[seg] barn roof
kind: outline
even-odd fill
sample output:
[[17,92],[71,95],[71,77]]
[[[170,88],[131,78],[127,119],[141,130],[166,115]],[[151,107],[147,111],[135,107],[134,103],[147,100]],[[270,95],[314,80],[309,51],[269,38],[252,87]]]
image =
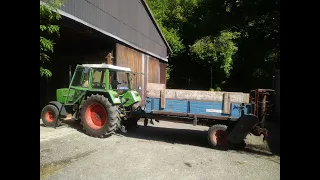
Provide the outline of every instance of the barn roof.
[[168,61],[168,54],[172,53],[172,49],[162,33],[145,0],[69,0],[57,11],[63,16],[69,18],[112,38],[148,55],[153,56],[164,61]]
[[161,36],[165,42],[167,46],[170,51],[171,54],[172,52],[172,50],[169,44],[165,38],[165,37],[162,32],[153,15],[145,0],[141,0],[146,9],[154,24],[157,28],[157,29],[161,35]]

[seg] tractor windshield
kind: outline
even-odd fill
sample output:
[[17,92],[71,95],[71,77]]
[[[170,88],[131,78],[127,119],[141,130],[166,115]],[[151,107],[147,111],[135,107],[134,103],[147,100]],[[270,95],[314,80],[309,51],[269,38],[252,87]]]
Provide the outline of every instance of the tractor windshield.
[[136,76],[136,73],[132,72],[117,72],[118,74],[118,79],[120,84],[121,82],[121,84],[118,89],[124,89],[137,90],[139,85],[141,86],[142,85],[138,84],[138,76]]
[[[123,71],[115,69],[103,68],[94,68],[96,67],[92,68],[91,81],[91,87],[94,89],[99,89],[103,90],[107,89],[120,90],[130,90],[136,88],[131,85],[136,85],[135,81],[136,79],[135,73],[134,73],[127,71]],[[84,77],[84,79],[89,79],[86,77]]]
[[80,67],[79,65],[75,71],[75,72],[72,83],[71,82],[71,86],[78,87],[88,87],[89,73],[90,73],[89,68],[84,67]]
[[106,69],[93,69],[92,76],[92,88],[97,89],[105,89],[105,85],[106,81],[105,74]]
[[[91,85],[93,89],[102,89],[102,90],[106,89],[106,86],[108,86],[110,90],[111,89],[115,90],[120,89],[131,89],[128,83],[128,72],[120,71],[111,69],[101,68],[92,68],[92,83]],[[109,70],[109,74],[106,74],[106,71]],[[109,84],[110,85],[106,85],[107,81],[106,83],[107,79]]]
[[127,72],[118,71],[110,70],[109,73],[110,77],[110,81],[109,81],[112,87],[112,89],[123,89],[121,90],[131,89],[130,82],[129,80],[128,82],[129,73]]

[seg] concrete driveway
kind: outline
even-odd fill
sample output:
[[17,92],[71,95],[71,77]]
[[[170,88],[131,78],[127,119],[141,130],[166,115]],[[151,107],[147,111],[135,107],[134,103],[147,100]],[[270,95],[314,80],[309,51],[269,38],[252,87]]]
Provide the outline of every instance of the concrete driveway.
[[280,179],[280,156],[272,154],[269,149],[267,143],[262,141],[262,137],[248,136],[246,141],[249,145],[244,150],[238,151],[231,150],[227,151],[223,151],[212,149],[208,146],[206,134],[208,127],[198,126],[161,121],[158,123],[144,127],[143,122],[139,122],[140,127],[133,132],[127,133],[123,135],[114,135],[108,138],[102,139],[89,137],[82,132],[81,127],[78,123],[68,119],[63,126],[56,129],[44,127],[40,121],[40,179],[56,180],[60,179],[77,180],[81,179],[88,180],[122,180],[171,179],[192,180],[207,179],[232,180],[236,179],[247,180],[259,179],[262,180],[273,180]]

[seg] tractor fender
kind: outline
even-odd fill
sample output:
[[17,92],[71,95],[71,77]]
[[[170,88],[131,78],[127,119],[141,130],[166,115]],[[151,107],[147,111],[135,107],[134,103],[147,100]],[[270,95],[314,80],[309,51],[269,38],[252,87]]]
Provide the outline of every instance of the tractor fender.
[[60,102],[56,101],[51,101],[48,103],[57,107],[60,113],[60,116],[67,116],[68,113],[67,113],[66,109]]
[[259,121],[258,117],[252,114],[248,114],[250,115],[244,115],[239,118],[236,124],[229,134],[228,137],[229,142],[237,144],[237,143],[241,143],[245,138],[251,131],[253,128]]

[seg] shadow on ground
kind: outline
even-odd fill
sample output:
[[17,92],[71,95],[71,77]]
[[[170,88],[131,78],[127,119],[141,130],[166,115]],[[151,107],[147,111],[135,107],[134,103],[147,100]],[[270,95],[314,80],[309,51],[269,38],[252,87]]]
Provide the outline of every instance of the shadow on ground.
[[273,123],[269,123],[267,124],[268,132],[268,136],[266,140],[270,150],[273,154],[280,156],[280,125],[278,124]]
[[[74,129],[82,133],[84,133],[84,131],[80,123],[76,121],[69,119],[68,120],[64,120],[61,124],[62,125],[55,128],[57,129],[65,127],[69,127]],[[43,124],[40,124],[40,127],[47,127]]]
[[62,124],[62,126],[67,126],[77,130],[78,131],[82,133],[85,133],[84,128],[83,130],[82,126],[79,121],[74,121],[76,120],[67,119],[69,120],[64,120]]
[[[128,137],[146,140],[165,142],[175,144],[183,144],[201,147],[206,148],[211,148],[208,143],[207,138],[207,131],[201,130],[181,129],[177,129],[161,127],[157,127],[150,125],[148,126],[138,126],[138,128],[127,132],[128,133],[121,133],[122,136]],[[271,156],[275,155],[280,156],[280,128],[276,125],[272,124],[268,126],[269,128],[269,135],[266,141],[269,147],[269,150],[266,145],[260,144],[251,144],[249,141],[244,149],[237,150],[237,152],[242,153],[246,153],[265,156]],[[67,126],[73,128],[82,133],[84,132],[80,123],[73,120],[65,120],[62,126]]]
[[[208,143],[207,136],[207,131],[196,130],[184,129],[175,129],[162,127],[148,126],[147,127],[143,126],[139,126],[139,128],[135,130],[123,134],[124,136],[129,137],[147,140],[158,141],[170,143],[175,144],[183,144],[201,147],[207,148],[211,148]],[[253,144],[248,143],[246,147],[242,149],[237,149],[237,152],[242,153],[246,153],[265,156],[274,156],[273,152],[269,152],[268,148],[266,146]]]

